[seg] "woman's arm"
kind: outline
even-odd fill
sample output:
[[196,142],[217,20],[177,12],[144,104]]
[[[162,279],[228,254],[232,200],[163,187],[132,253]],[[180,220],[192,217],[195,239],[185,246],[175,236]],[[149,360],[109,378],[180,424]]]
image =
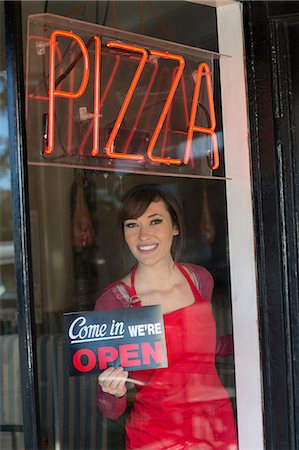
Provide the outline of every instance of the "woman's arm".
[[111,367],[102,372],[99,376],[98,380],[97,405],[104,415],[111,419],[115,419],[124,413],[126,406],[126,398],[127,392],[126,383],[128,375],[128,372],[124,371],[122,367],[115,368]]
[[100,410],[107,418],[112,419],[116,419],[124,413],[126,409],[126,396],[118,398],[110,394],[105,393],[104,394],[99,385],[98,389],[96,401],[97,405]]
[[[98,386],[96,402],[98,407],[105,416],[111,419],[116,419],[124,413],[127,401],[126,396],[127,391],[126,386],[126,381],[128,374],[121,368],[111,368],[107,369],[100,374],[98,378]],[[96,302],[95,306],[95,310],[106,310],[128,306],[127,298],[121,294],[122,290],[119,290],[117,284],[114,283],[106,289]]]

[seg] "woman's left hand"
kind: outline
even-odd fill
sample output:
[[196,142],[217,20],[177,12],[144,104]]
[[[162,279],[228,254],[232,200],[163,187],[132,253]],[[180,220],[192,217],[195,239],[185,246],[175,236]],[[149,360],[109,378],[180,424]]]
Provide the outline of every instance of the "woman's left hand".
[[117,397],[123,397],[127,393],[127,389],[126,384],[128,376],[128,372],[121,367],[113,368],[115,367],[110,367],[101,373],[98,378],[98,382],[103,392],[108,393]]

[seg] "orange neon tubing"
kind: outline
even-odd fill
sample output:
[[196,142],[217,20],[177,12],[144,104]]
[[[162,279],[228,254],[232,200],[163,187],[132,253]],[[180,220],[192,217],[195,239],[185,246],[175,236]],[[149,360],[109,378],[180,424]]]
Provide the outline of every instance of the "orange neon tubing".
[[189,115],[188,110],[187,99],[186,88],[184,75],[183,74],[181,81],[181,86],[183,97],[183,102],[185,115],[186,127],[188,126],[189,120]]
[[150,50],[150,54],[161,58],[175,60],[179,63],[176,75],[162,111],[150,142],[147,151],[148,158],[153,162],[171,164],[177,165],[181,164],[181,160],[168,157],[169,158],[155,157],[152,155],[154,148],[164,122],[171,105],[173,98],[179,82],[181,78],[185,65],[185,61],[183,57],[165,52],[161,52]]
[[[187,102],[187,98],[185,80],[184,76],[183,74],[181,81],[181,85],[183,97],[184,110],[185,114],[185,118],[186,130],[188,129],[189,119],[189,115]],[[190,158],[192,167],[194,168],[194,159],[192,154],[191,152]],[[188,134],[186,133],[185,133],[186,135]]]
[[84,65],[82,80],[80,88],[75,92],[70,92],[58,90],[54,89],[54,95],[57,96],[73,98],[79,98],[84,92],[86,88],[88,82],[89,76],[89,67],[90,65],[89,60],[88,51],[84,43],[80,37],[73,33],[60,30],[55,30],[52,34],[50,38],[50,52],[55,44],[56,40],[56,36],[61,36],[68,37],[76,41],[80,48],[83,55],[83,59]]
[[[68,151],[68,155],[71,155],[72,151],[72,142],[73,138],[72,133],[73,111],[73,106],[74,100],[70,98],[69,105],[68,125],[68,141],[67,147]],[[74,87],[74,72],[73,70],[70,74],[69,88],[71,92],[72,91]],[[74,53],[72,52],[70,59],[71,63],[75,59],[74,57]]]
[[[218,150],[217,137],[215,131],[216,123],[214,106],[212,85],[210,68],[209,68],[208,64],[203,62],[204,63],[199,64],[197,71],[197,76],[194,91],[191,110],[190,117],[190,121],[188,129],[187,139],[185,152],[184,159],[184,164],[188,164],[190,157],[192,153],[192,142],[194,131],[201,133],[207,134],[211,136],[213,152],[213,161],[212,170],[216,170],[219,166],[219,154]],[[197,110],[202,78],[204,74],[206,77],[206,84],[207,88],[208,102],[210,114],[210,127],[207,128],[194,125],[195,124],[196,114]]]
[[[49,108],[48,131],[48,146],[44,148],[44,153],[49,154],[53,152],[54,146],[54,120],[55,98],[57,96],[68,98],[78,98],[83,94],[86,88],[89,76],[89,61],[88,52],[83,42],[80,37],[71,32],[67,32],[62,30],[55,30],[50,37],[50,50],[49,73]],[[59,36],[67,37],[76,41],[78,44],[82,52],[84,60],[84,70],[81,85],[77,92],[68,92],[55,89],[55,62],[56,38]]]
[[[115,76],[118,67],[120,62],[120,56],[118,55],[114,55],[116,56],[116,60],[114,64],[113,68],[108,81],[104,92],[101,99],[100,100],[100,105],[99,112],[105,100],[110,88]],[[83,138],[80,146],[79,153],[82,154],[86,143],[89,136],[90,136],[92,125],[93,127],[93,122],[90,122],[90,123],[86,132]],[[96,154],[92,156],[95,156],[99,153]]]
[[[158,64],[152,62],[153,65],[154,63],[154,69],[148,85],[147,89],[140,107],[133,125],[132,126],[130,133],[126,142],[123,149],[123,153],[126,153],[131,142],[134,134],[136,130],[142,113],[147,101],[150,92],[154,81],[155,80],[158,68]],[[151,63],[151,60],[147,62]]]
[[140,53],[142,56],[140,60],[139,64],[125,98],[117,118],[106,145],[106,155],[111,158],[125,159],[138,160],[144,160],[144,157],[141,155],[137,155],[121,153],[115,153],[113,148],[115,139],[124,117],[128,107],[137,84],[139,80],[145,64],[147,60],[148,56],[147,51],[143,48],[135,46],[124,44],[117,42],[107,42],[106,45],[109,48],[113,48]]
[[95,76],[94,87],[94,111],[93,126],[94,124],[93,133],[93,147],[91,155],[94,156],[98,155],[99,151],[99,145],[100,123],[100,74],[101,52],[101,41],[98,36],[94,36],[95,44],[95,73],[94,78]]

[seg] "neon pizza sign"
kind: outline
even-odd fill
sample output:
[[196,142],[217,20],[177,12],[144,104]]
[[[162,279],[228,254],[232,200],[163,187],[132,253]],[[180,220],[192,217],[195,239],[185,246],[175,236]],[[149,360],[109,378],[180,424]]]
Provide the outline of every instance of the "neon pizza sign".
[[29,16],[27,51],[27,115],[28,159],[30,164],[55,164],[104,170],[186,176],[211,176],[219,167],[219,154],[213,91],[213,64],[219,55],[177,44],[48,14]]

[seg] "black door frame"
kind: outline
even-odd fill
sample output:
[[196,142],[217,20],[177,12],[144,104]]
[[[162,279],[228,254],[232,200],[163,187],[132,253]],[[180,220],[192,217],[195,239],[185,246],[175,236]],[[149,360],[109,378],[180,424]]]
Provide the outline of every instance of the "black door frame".
[[297,411],[299,403],[298,388],[299,335],[298,288],[298,183],[295,170],[294,142],[291,103],[291,82],[288,64],[288,39],[286,33],[288,19],[299,12],[299,2],[244,1],[243,6],[248,89],[254,214],[256,241],[262,367],[263,377],[265,449],[299,449],[299,420]]
[[30,234],[28,188],[27,173],[27,162],[25,120],[25,93],[23,69],[22,32],[22,14],[20,1],[5,1],[6,64],[7,68],[9,138],[11,174],[12,207],[16,281],[20,366],[21,388],[23,411],[23,428],[25,450],[37,450],[40,446],[40,433],[38,401],[37,366],[35,351],[34,306],[33,295],[33,285]]

